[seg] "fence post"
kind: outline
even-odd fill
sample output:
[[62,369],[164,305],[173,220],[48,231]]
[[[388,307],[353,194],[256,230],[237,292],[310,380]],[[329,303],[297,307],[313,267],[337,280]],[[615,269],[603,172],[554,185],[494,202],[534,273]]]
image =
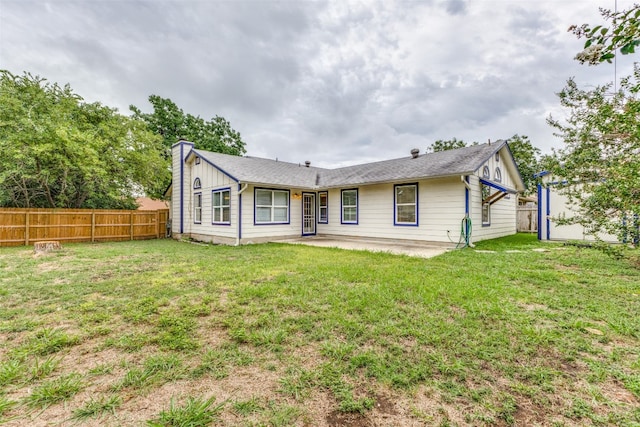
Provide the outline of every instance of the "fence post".
[[28,246],[29,244],[30,237],[29,234],[29,223],[30,217],[28,209],[25,213],[25,246]]
[[156,210],[156,238],[159,239],[160,237],[160,214],[159,210]]
[[95,210],[96,209],[92,210],[91,221],[91,242],[94,243],[95,241],[95,218],[96,218],[95,214]]
[[130,211],[130,240],[134,240],[134,211]]

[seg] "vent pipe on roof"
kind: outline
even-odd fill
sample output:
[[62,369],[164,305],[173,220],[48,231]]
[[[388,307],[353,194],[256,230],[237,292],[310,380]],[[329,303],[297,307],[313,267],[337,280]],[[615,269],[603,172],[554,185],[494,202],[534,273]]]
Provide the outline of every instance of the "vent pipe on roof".
[[410,151],[412,158],[417,158],[419,155],[420,150],[417,148],[415,148]]
[[308,160],[305,161],[305,166],[308,167],[310,167],[311,162]]

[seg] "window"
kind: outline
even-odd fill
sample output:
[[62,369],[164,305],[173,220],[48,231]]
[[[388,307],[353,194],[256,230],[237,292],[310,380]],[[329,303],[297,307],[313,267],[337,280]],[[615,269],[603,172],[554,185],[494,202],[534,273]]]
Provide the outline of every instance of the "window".
[[321,223],[328,223],[328,193],[326,192],[320,192],[319,195],[319,217],[318,222]]
[[255,192],[255,223],[260,224],[289,223],[289,192],[282,190],[256,189]]
[[490,225],[490,202],[485,202],[490,195],[491,194],[491,190],[489,186],[481,184],[481,195],[483,203],[482,204],[482,226],[486,226]]
[[488,203],[483,203],[482,208],[482,225],[485,226],[489,226],[490,224],[490,204]]
[[214,190],[212,193],[212,223],[217,224],[230,224],[230,189],[223,189],[221,190]]
[[202,220],[202,193],[195,193],[194,196],[194,222],[199,224]]
[[496,182],[501,182],[502,178],[501,175],[501,171],[499,167],[498,166],[495,170],[494,179]]
[[358,224],[358,189],[352,189],[350,190],[342,190],[341,195],[342,204],[341,213],[341,223],[346,224]]
[[200,189],[201,187],[201,182],[200,178],[195,178],[193,186],[194,189]]
[[490,179],[490,170],[488,166],[484,166],[483,168],[482,177],[486,179]]
[[195,163],[196,165],[200,164],[201,161],[199,156],[196,156],[195,159]]
[[406,185],[398,185],[394,186],[395,192],[395,198],[394,202],[395,208],[395,212],[394,225],[418,225],[417,213],[418,203],[418,197],[417,184],[408,184]]
[[495,155],[495,162],[499,162],[500,158],[499,152],[496,152]]

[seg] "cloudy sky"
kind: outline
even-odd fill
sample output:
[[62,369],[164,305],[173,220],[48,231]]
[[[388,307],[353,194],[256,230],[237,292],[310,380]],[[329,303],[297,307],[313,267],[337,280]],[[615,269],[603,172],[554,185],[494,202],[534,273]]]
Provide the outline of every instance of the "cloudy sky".
[[[614,65],[588,67],[572,59],[584,43],[566,31],[571,24],[601,23],[598,6],[614,9],[616,0],[436,0],[414,1],[242,1],[0,0],[0,67],[18,75],[25,71],[71,87],[88,101],[98,101],[128,114],[131,103],[150,112],[149,94],[170,98],[185,111],[208,119],[216,115],[224,116],[242,135],[250,155],[295,162],[312,161],[313,165],[329,167],[406,156],[414,146],[424,151],[434,140],[456,138],[471,142],[509,138],[516,133],[528,136],[544,153],[561,144],[545,121],[548,116],[563,117],[556,94],[572,76],[583,88],[614,81]],[[635,55],[618,59],[617,76],[629,75]],[[634,0],[617,0],[618,10],[630,7]]]

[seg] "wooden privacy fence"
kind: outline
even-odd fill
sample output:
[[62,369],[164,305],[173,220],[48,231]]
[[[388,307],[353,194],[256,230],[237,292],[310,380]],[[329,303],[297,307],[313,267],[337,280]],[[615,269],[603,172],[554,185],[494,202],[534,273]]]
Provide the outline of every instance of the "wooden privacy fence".
[[81,209],[44,209],[0,208],[0,246],[8,246],[29,245],[37,241],[50,240],[65,242],[95,242],[166,238],[169,209],[151,211],[137,210],[103,210]]
[[518,206],[517,211],[517,232],[537,232],[538,226],[537,206]]

